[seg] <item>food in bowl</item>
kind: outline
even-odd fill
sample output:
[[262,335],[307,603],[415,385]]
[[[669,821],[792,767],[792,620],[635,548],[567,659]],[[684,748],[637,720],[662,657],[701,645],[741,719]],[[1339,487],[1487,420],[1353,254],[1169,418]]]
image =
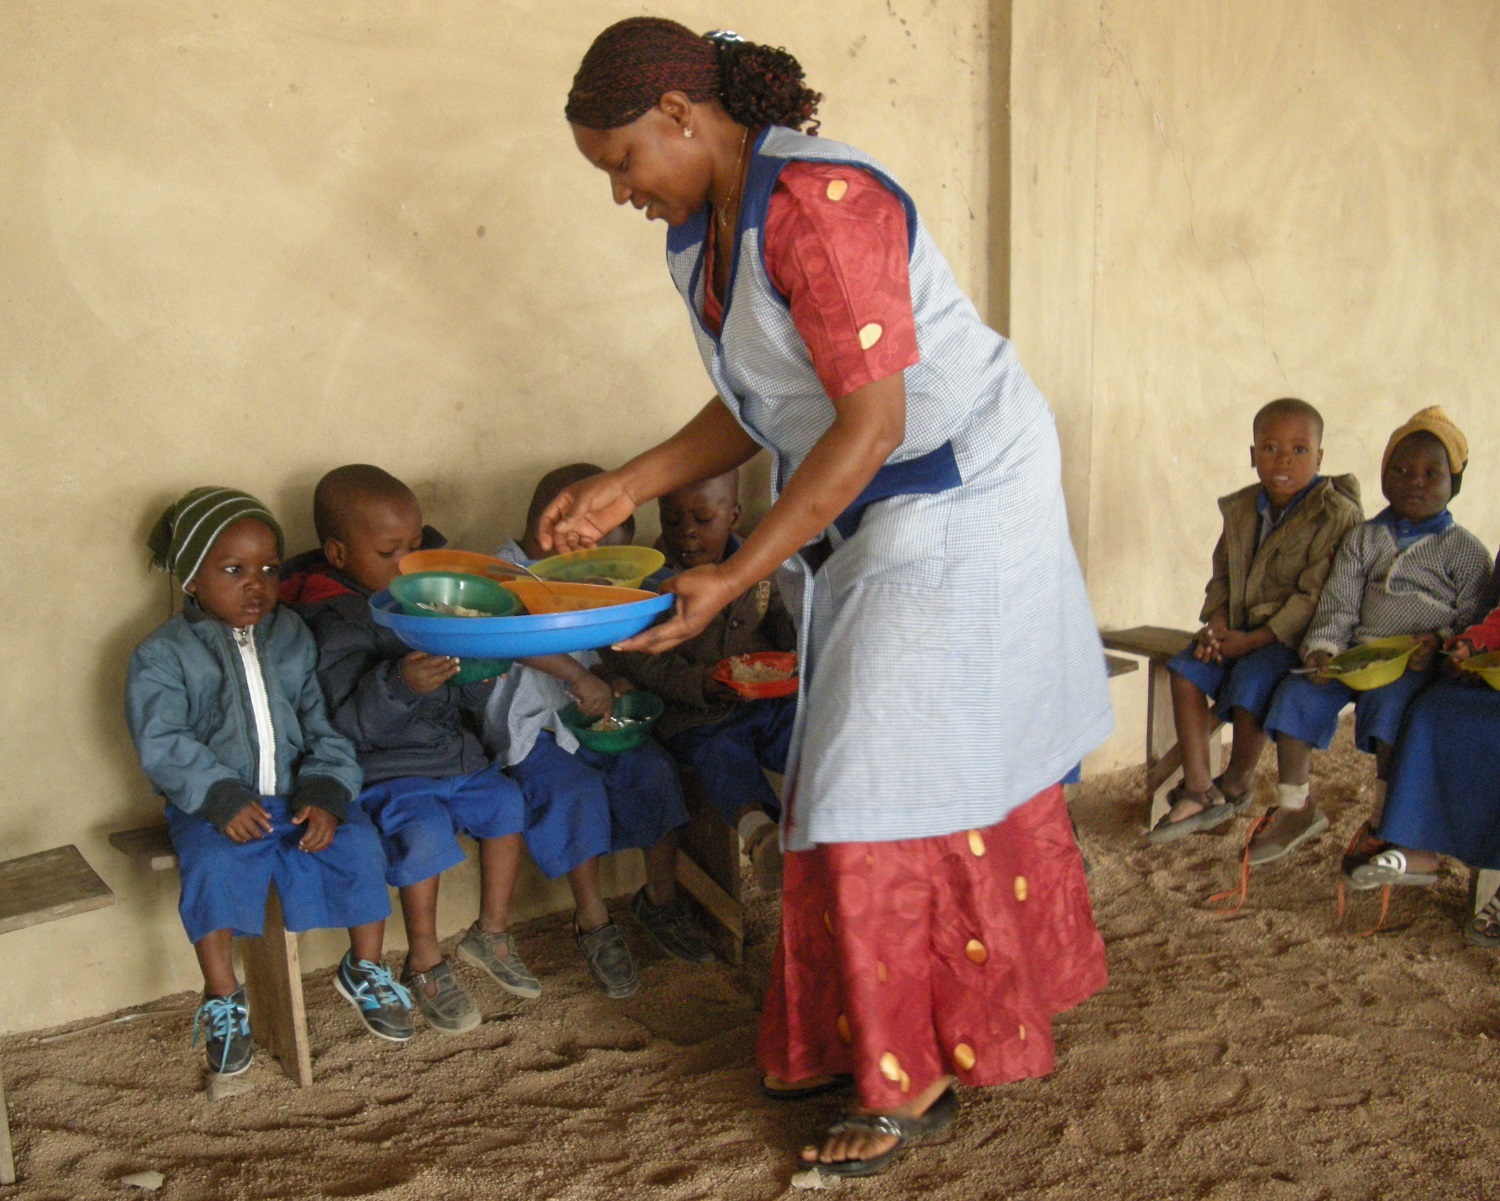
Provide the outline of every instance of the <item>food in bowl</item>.
[[441,615],[470,618],[477,617],[489,617],[495,615],[487,611],[457,604],[446,604],[438,602],[418,602],[415,607]]
[[748,699],[767,699],[791,694],[797,691],[798,658],[793,652],[755,652],[731,657],[719,662],[711,673],[712,678]]
[[777,666],[763,662],[750,661],[740,657],[736,657],[730,660],[730,677],[733,682],[749,684],[777,682],[793,678],[796,669]]

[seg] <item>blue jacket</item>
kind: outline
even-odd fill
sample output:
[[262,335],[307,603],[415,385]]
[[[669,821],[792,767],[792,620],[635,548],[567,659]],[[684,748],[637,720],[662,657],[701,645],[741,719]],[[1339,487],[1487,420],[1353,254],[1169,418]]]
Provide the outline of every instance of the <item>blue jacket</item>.
[[[229,627],[192,603],[150,635],[132,653],[126,684],[126,715],[143,769],[159,793],[184,812],[200,814],[221,830],[245,804],[258,800],[259,744],[243,662]],[[315,671],[317,650],[308,628],[294,612],[279,607],[252,629],[275,732],[276,795],[289,797],[294,808],[315,804],[342,820],[362,781],[353,746],[331,726]]]

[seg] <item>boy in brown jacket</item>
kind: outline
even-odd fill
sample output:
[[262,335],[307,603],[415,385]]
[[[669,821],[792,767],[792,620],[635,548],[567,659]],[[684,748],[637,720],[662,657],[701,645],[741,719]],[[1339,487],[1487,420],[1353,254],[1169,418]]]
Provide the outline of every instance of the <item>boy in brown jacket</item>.
[[[742,595],[691,640],[664,654],[603,652],[606,669],[663,698],[667,707],[652,732],[680,762],[695,769],[715,807],[729,826],[737,827],[761,887],[769,891],[780,887],[780,855],[773,818],[779,815],[779,803],[761,768],[784,772],[796,705],[796,696],[749,700],[712,678],[713,669],[722,659],[751,652],[794,650],[796,632],[772,582],[766,579]],[[722,561],[738,544],[731,530],[740,517],[737,469],[662,496],[659,502],[663,549],[672,572]]]
[[[1351,475],[1321,477],[1323,419],[1312,405],[1285,397],[1263,406],[1254,418],[1251,462],[1261,481],[1219,500],[1224,522],[1200,619],[1204,622],[1192,645],[1171,661],[1173,712],[1184,765],[1184,783],[1170,794],[1172,808],[1147,835],[1156,844],[1222,825],[1250,805],[1254,772],[1267,738],[1262,726],[1275,687],[1300,661],[1297,649],[1315,611],[1337,549],[1345,534],[1362,520],[1358,481]],[[1229,765],[1216,780],[1209,776],[1210,698],[1214,716],[1232,722],[1233,740]]]

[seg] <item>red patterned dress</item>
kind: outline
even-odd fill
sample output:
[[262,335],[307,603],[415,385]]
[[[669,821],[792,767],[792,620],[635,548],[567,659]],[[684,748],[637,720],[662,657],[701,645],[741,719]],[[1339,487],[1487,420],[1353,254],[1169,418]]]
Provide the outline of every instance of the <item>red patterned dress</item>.
[[[1093,922],[1082,864],[1059,786],[1053,786],[987,829],[909,840],[824,844],[786,856],[781,935],[762,1018],[757,1057],[764,1071],[788,1081],[845,1073],[855,1076],[862,1105],[879,1111],[899,1108],[941,1075],[979,1086],[1048,1074],[1053,1066],[1052,1018],[1088,998],[1107,982],[1103,944]],[[916,364],[919,355],[909,283],[906,214],[897,197],[867,172],[803,161],[788,164],[780,176],[765,220],[764,255],[768,276],[784,297],[828,396],[836,398]],[[704,318],[716,331],[722,316],[720,300],[708,287]],[[848,297],[859,295],[858,320]]]

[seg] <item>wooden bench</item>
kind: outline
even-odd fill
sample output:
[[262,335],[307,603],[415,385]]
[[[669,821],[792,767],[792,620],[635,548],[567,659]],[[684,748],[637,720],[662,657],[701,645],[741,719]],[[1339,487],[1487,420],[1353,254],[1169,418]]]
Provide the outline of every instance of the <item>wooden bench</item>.
[[[304,1088],[313,1082],[297,935],[286,931],[279,897],[273,883],[268,892],[262,936],[240,940],[245,972],[245,986],[249,1003],[252,1039],[276,1057],[289,1077]],[[154,825],[110,834],[109,843],[152,872],[174,869],[179,864],[165,825]]]
[[[1107,649],[1141,657],[1147,660],[1146,794],[1149,804],[1147,828],[1155,825],[1168,808],[1167,794],[1182,777],[1182,754],[1177,738],[1172,709],[1170,678],[1166,663],[1192,643],[1194,635],[1191,631],[1139,625],[1129,629],[1101,632],[1101,639]],[[1211,720],[1209,746],[1210,775],[1219,775],[1223,762],[1222,722]]]
[[[0,934],[114,904],[114,894],[89,865],[75,846],[68,845],[0,862]],[[15,1183],[17,1179],[3,1085],[0,1079],[0,1185]]]
[[741,889],[740,841],[737,829],[727,825],[714,807],[696,774],[684,766],[680,771],[685,800],[690,820],[687,827],[678,831],[677,881],[702,907],[712,923],[708,931],[710,945],[721,958],[738,967],[743,961],[744,928]]

